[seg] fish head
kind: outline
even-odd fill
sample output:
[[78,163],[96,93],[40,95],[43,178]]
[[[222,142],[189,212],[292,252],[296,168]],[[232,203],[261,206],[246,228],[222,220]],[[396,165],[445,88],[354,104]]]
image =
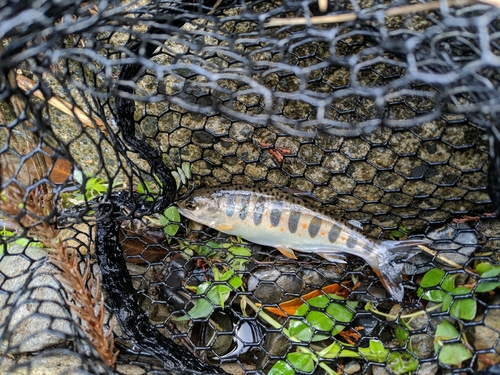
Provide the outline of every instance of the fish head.
[[221,197],[215,193],[210,193],[206,191],[197,191],[186,199],[177,203],[179,213],[185,217],[202,224],[212,227],[217,224],[221,216],[219,206]]

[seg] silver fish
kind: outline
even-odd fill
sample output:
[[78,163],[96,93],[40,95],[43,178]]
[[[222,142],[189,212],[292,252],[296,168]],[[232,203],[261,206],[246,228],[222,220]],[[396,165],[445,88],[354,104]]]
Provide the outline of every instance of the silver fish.
[[233,186],[199,189],[186,199],[178,203],[179,212],[185,217],[225,233],[241,237],[251,242],[261,245],[275,247],[288,257],[296,259],[293,250],[317,254],[332,262],[343,262],[342,254],[349,253],[363,258],[374,270],[387,290],[398,301],[402,301],[404,294],[401,275],[403,265],[394,263],[395,260],[413,255],[418,245],[428,244],[427,240],[386,241],[376,242],[364,236],[346,222],[336,220],[307,206],[303,200],[278,189],[266,187]]

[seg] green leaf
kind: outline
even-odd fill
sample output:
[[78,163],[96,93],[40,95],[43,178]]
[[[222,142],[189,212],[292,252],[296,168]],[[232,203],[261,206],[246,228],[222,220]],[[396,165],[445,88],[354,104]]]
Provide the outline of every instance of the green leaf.
[[212,283],[209,281],[207,281],[201,284],[197,287],[197,293],[195,294],[200,295],[205,294],[207,290],[208,290]]
[[335,325],[335,326],[331,333],[331,336],[334,336],[341,332],[341,331],[345,329],[345,326],[343,325]]
[[191,168],[191,164],[187,162],[183,162],[181,166],[183,172],[187,179],[190,179],[192,177]]
[[455,289],[455,279],[457,278],[458,274],[452,274],[454,275],[449,275],[445,277],[441,285],[441,288],[446,291],[450,292]]
[[452,324],[445,320],[443,320],[436,330],[434,344],[434,349],[437,354],[438,352],[438,360],[443,363],[450,365],[461,366],[462,362],[471,358],[472,358],[472,354],[465,346],[460,343],[446,343],[442,341],[457,339],[459,337],[459,333]]
[[172,171],[171,174],[173,176],[176,183],[176,188],[179,189],[180,189],[181,184],[181,180],[179,176],[179,173],[176,171]]
[[422,288],[418,288],[417,295],[422,297],[424,299],[433,302],[442,302],[447,295],[446,291],[440,290],[429,290],[425,291],[424,292]]
[[295,371],[287,362],[283,360],[279,360],[279,361],[275,363],[275,364],[268,373],[268,375],[294,375]]
[[457,299],[454,300],[453,296],[460,295],[464,295],[471,294],[471,290],[465,287],[459,287],[450,292],[452,294],[447,294],[443,301],[442,312],[447,311],[449,308],[450,315],[460,319],[468,320],[472,320],[475,318],[477,310],[477,303],[473,298]]
[[222,284],[216,284],[211,287],[207,294],[207,298],[214,303],[214,304],[219,305],[223,308],[224,308],[224,303],[229,297],[232,290],[226,283],[226,285]]
[[179,321],[188,321],[186,320],[205,318],[209,317],[214,309],[214,307],[212,303],[205,298],[203,296],[202,298],[196,299],[196,303],[194,307],[188,311],[188,314],[180,317],[175,320]]
[[174,224],[171,222],[180,223],[180,214],[175,206],[171,206],[166,209],[161,217],[160,216],[161,223],[164,227],[164,232],[169,236],[174,236],[178,232],[179,228],[179,224]]
[[395,336],[399,343],[403,346],[407,342],[409,335],[409,333],[407,329],[406,328],[399,325],[395,327]]
[[387,350],[381,342],[377,340],[370,340],[369,343],[369,347],[373,353],[378,354],[387,352]]
[[[334,318],[337,322],[341,322],[346,323],[351,322],[352,319],[354,315],[354,311],[352,310],[348,307],[344,305],[337,303],[330,303],[327,308],[326,310],[328,314]],[[350,306],[354,308],[355,308],[357,304],[358,303],[354,302],[354,306]],[[348,305],[352,305],[349,303],[348,301]]]
[[495,267],[489,270],[484,272],[481,276],[481,278],[489,278],[498,276],[500,273],[500,267]]
[[314,332],[310,325],[305,322],[301,320],[295,319],[291,319],[289,322],[289,328],[288,328],[290,336],[304,342],[309,342],[313,336]]
[[389,368],[397,374],[401,374],[410,373],[416,371],[418,367],[419,363],[418,359],[410,355],[406,355],[406,356],[399,352],[392,352],[389,357],[389,359],[387,363]]
[[369,348],[363,348],[361,347],[357,350],[366,357],[370,361],[379,362],[385,362],[390,352],[384,346],[381,341],[375,340],[369,340]]
[[385,348],[381,342],[377,340],[370,340],[368,348],[363,348],[361,347],[357,350],[364,355],[368,360],[378,362],[385,362],[390,354],[389,350]]
[[13,232],[5,229],[4,229],[0,231],[0,236],[3,238],[1,239],[6,239],[13,236],[14,234]]
[[176,206],[171,206],[164,211],[164,216],[171,221],[178,222],[180,222],[180,215]]
[[313,328],[318,329],[316,330],[328,331],[332,330],[332,329],[334,325],[334,321],[326,314],[322,312],[318,311],[312,311],[307,314],[306,319],[310,324]]
[[330,303],[330,299],[328,296],[324,295],[319,295],[321,296],[314,297],[310,299],[305,303],[298,308],[295,315],[302,316],[304,316],[309,309],[309,305],[310,306],[318,308],[326,308],[326,306]]
[[478,283],[477,287],[475,288],[475,292],[480,293],[484,292],[488,292],[495,289],[500,286],[500,282],[491,282],[479,280]]
[[[330,295],[321,295],[310,299],[299,307],[294,315],[299,316],[305,316],[308,324],[298,320],[294,320],[290,322],[290,332],[293,336],[302,341],[309,341],[312,337],[312,341],[319,341],[328,337],[324,335],[314,335],[315,330],[327,331],[331,331],[330,335],[333,336],[344,330],[345,326],[336,324],[338,322],[349,323],[352,319],[355,312],[345,305],[331,301],[332,299],[343,300],[343,298],[332,294]],[[326,309],[326,313],[314,310],[309,312],[310,306],[319,309]],[[357,305],[357,302],[352,302],[348,301],[347,305],[354,309]]]
[[[334,342],[316,354],[320,357],[329,359],[336,358],[337,358],[342,350],[342,348],[340,344],[336,341],[334,341]],[[355,358],[357,358],[360,356],[358,355],[359,356]]]
[[420,286],[423,288],[433,287],[439,285],[443,279],[445,275],[444,271],[437,268],[433,268],[426,273],[422,279]]
[[250,250],[245,247],[239,246],[234,246],[236,245],[229,247],[228,250],[231,253],[236,256],[244,256],[248,257],[252,255],[251,254]]
[[229,280],[234,274],[234,271],[232,270],[227,270],[222,276],[221,274],[220,280],[223,281]]
[[238,289],[239,287],[243,285],[243,281],[240,276],[239,278],[238,276],[236,277],[232,277],[234,278],[230,279],[229,283],[234,289]]
[[292,365],[296,369],[300,371],[311,373],[315,369],[315,364],[312,353],[292,352],[287,355],[287,359]]
[[37,247],[42,248],[45,246],[40,242],[32,241],[32,240],[25,238],[20,238],[15,241],[15,243],[22,246],[26,246],[28,245],[31,247]]
[[487,262],[481,262],[483,263],[479,263],[476,267],[476,271],[477,271],[479,275],[481,275],[485,272],[491,270],[493,267],[494,266]]
[[[445,277],[445,272],[437,268],[433,268],[426,273],[422,279],[420,286],[417,292],[418,296],[426,300],[433,302],[442,302],[447,295],[446,291],[452,291],[455,287],[455,280],[458,275],[449,275]],[[424,290],[424,288],[431,288],[440,285],[443,290],[438,289],[428,290]]]

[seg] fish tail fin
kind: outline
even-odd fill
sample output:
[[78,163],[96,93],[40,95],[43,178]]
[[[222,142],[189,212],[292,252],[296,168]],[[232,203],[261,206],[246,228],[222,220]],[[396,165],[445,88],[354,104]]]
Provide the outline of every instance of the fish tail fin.
[[395,261],[403,261],[408,259],[417,254],[420,250],[417,245],[428,245],[430,241],[423,239],[413,239],[415,240],[395,241],[383,241],[379,244],[376,252],[377,254],[378,264],[372,266],[372,267],[386,289],[396,301],[401,302],[404,296],[404,289],[402,281],[402,270],[405,264],[399,263],[395,263]]

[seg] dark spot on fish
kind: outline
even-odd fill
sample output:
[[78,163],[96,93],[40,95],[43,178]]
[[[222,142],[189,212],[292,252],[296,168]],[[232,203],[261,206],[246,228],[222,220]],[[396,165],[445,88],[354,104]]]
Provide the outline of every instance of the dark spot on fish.
[[369,253],[373,252],[374,248],[374,246],[369,244],[367,244],[362,248]]
[[241,204],[241,208],[239,214],[241,220],[243,220],[246,218],[248,211],[248,204],[250,199],[250,195],[248,194],[242,196]]
[[321,226],[322,222],[322,221],[320,218],[316,217],[314,217],[311,221],[308,229],[310,237],[313,238],[317,235]]
[[356,238],[353,236],[349,236],[346,242],[346,244],[347,248],[351,249],[355,247],[357,243],[357,238]]
[[254,211],[253,218],[254,223],[256,226],[260,225],[262,221],[263,213],[265,206],[266,199],[263,197],[259,197],[257,200]]
[[282,206],[281,202],[275,202],[273,206],[270,213],[270,221],[272,226],[274,227],[278,226],[281,218],[282,212]]
[[298,225],[301,215],[301,213],[297,211],[292,211],[289,218],[288,225],[289,230],[291,233],[295,233],[297,231]]
[[328,238],[331,243],[335,243],[340,235],[341,229],[340,227],[334,224],[333,224],[328,234]]
[[235,205],[235,195],[233,194],[228,194],[228,198],[226,208],[226,214],[228,217],[232,217],[233,213],[234,215]]

